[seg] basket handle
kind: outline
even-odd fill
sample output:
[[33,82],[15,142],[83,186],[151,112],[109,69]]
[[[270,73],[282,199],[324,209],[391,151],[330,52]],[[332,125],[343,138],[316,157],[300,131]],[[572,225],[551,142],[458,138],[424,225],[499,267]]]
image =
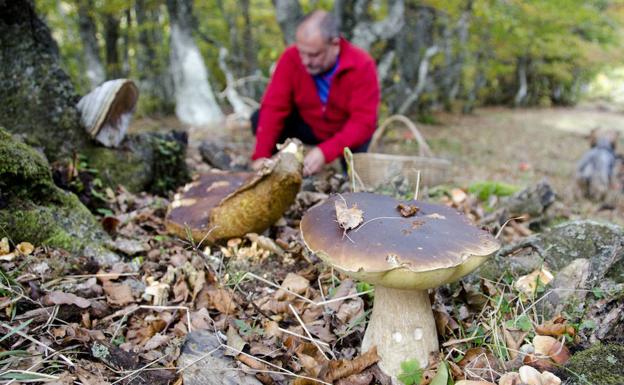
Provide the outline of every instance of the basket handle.
[[411,120],[405,116],[397,114],[398,115],[393,115],[384,120],[380,127],[376,130],[372,137],[369,147],[369,152],[373,152],[372,150],[376,147],[378,142],[383,135],[385,130],[392,122],[397,121],[402,122],[412,133],[419,145],[419,156],[433,157],[433,153],[422,135]]

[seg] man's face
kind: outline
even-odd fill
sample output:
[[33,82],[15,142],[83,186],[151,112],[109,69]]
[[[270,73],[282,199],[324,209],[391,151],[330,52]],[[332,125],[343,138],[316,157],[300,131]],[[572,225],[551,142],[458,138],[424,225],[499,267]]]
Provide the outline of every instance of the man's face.
[[307,71],[311,75],[315,75],[320,74],[332,68],[336,62],[339,52],[339,39],[335,38],[329,41],[323,38],[320,33],[311,34],[305,34],[298,30],[296,37],[296,45],[302,62]]

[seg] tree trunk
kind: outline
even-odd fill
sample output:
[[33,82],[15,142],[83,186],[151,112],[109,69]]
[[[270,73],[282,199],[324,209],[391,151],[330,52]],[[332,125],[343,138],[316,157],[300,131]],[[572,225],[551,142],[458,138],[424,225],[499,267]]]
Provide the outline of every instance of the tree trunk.
[[113,79],[120,78],[122,73],[120,60],[118,51],[119,29],[119,19],[112,14],[106,14],[105,17],[104,27],[105,31],[105,50],[106,54],[107,76],[108,79]]
[[295,36],[297,22],[302,15],[302,12],[299,0],[273,0],[273,2],[275,9],[276,18],[283,34],[283,38],[286,45],[294,44]]
[[514,106],[520,106],[525,104],[526,98],[528,94],[527,68],[528,63],[526,62],[528,61],[526,57],[519,57],[517,63],[518,89],[518,90],[514,98]]
[[353,31],[352,42],[363,49],[368,51],[375,42],[381,39],[389,40],[398,34],[403,27],[405,22],[404,17],[405,8],[404,4],[404,0],[393,0],[386,18],[380,21],[374,22],[364,21],[358,22]]
[[148,113],[158,111],[173,112],[173,91],[172,78],[167,70],[164,57],[161,57],[157,48],[162,40],[162,28],[158,20],[160,15],[158,7],[151,6],[146,4],[146,0],[136,0],[135,5],[136,20],[138,29],[137,70],[139,78],[139,88],[141,92],[141,97],[138,103],[142,103],[142,109]]
[[252,23],[250,13],[250,0],[241,0],[241,5],[244,24],[242,38],[243,64],[243,76],[247,76],[256,72],[258,68],[257,55],[256,43],[253,38],[252,29]]
[[96,87],[106,79],[105,72],[100,56],[99,46],[96,34],[97,34],[96,24],[90,12],[94,7],[92,0],[82,0],[78,2],[78,15],[79,33],[83,44],[86,66],[86,75],[89,80],[91,89]]
[[201,126],[206,125],[213,125],[216,130],[216,124],[223,120],[223,114],[217,103],[209,82],[208,73],[199,49],[192,37],[193,22],[192,17],[192,0],[167,0],[167,7],[170,15],[171,37],[171,69],[174,81],[176,104],[176,114],[180,120],[188,124]]
[[427,84],[427,78],[429,67],[429,62],[432,57],[437,54],[439,50],[438,46],[432,46],[427,49],[423,58],[420,63],[418,70],[418,81],[414,89],[400,107],[399,106],[398,113],[401,114],[405,114],[415,102],[417,102],[424,89]]
[[37,17],[29,0],[18,0],[0,1],[0,101],[0,126],[4,126],[9,132],[23,135],[26,143],[41,148],[51,162],[73,157],[76,152],[86,155],[90,166],[99,170],[101,179],[112,187],[122,183],[131,191],[171,189],[186,179],[186,167],[184,161],[185,146],[181,141],[166,135],[129,135],[119,149],[110,149],[97,146],[82,127],[76,104],[79,98],[68,76],[60,67],[57,47],[46,25]]

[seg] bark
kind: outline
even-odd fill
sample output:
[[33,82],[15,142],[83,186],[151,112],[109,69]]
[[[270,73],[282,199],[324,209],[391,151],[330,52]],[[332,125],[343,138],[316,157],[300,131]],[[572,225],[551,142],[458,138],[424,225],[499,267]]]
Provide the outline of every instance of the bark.
[[302,11],[299,0],[273,0],[275,11],[277,21],[283,34],[283,38],[286,45],[294,44],[295,36],[297,21],[302,17]]
[[[13,0],[5,2],[0,1],[0,101],[0,126],[4,126],[9,132],[22,135],[26,143],[41,148],[51,162],[73,157],[76,152],[86,155],[90,166],[100,171],[100,176],[105,183],[112,186],[123,184],[132,191],[152,189],[172,188],[187,176],[184,161],[185,140],[161,135],[129,135],[120,149],[109,149],[97,146],[90,138],[81,125],[76,105],[79,98],[69,77],[60,67],[57,47],[46,25],[37,17],[29,0]],[[162,156],[168,150],[169,157]]]
[[[376,22],[364,21],[358,23],[355,27],[353,32],[352,41],[354,44],[368,51],[375,42],[379,40],[387,40],[392,38],[400,32],[404,25],[405,21],[404,16],[405,8],[403,0],[394,0],[385,19]],[[358,13],[356,9],[356,15]]]
[[470,21],[472,13],[472,0],[467,0],[466,6],[457,22],[455,26],[451,25],[452,21],[447,18],[444,28],[444,49],[445,65],[442,71],[441,82],[441,96],[446,110],[451,110],[452,106],[456,99],[462,85],[462,74],[468,52],[467,41],[468,43]]
[[124,15],[126,23],[125,22],[126,27],[122,36],[122,63],[121,68],[123,77],[127,77],[130,72],[130,49],[132,44],[131,39],[130,32],[133,23],[130,9],[129,8],[125,10]]
[[78,4],[78,16],[79,32],[82,42],[84,51],[86,66],[86,75],[90,83],[90,88],[94,88],[100,84],[106,79],[105,72],[100,56],[99,45],[96,34],[97,30],[95,22],[90,12],[94,7],[92,0],[81,0]]
[[241,3],[242,12],[244,23],[242,38],[243,64],[244,75],[248,75],[256,72],[258,68],[256,43],[253,38],[252,29],[252,24],[250,12],[250,0],[242,0]]
[[209,75],[199,49],[192,36],[193,23],[192,16],[192,2],[188,0],[167,0],[167,7],[170,15],[171,37],[171,69],[174,81],[176,105],[176,115],[183,122],[193,125],[215,125],[223,119],[223,114],[217,103],[209,82]]
[[162,33],[162,27],[158,21],[160,14],[158,7],[150,6],[146,0],[136,0],[135,5],[135,11],[138,30],[138,39],[137,54],[136,58],[139,77],[139,87],[141,94],[140,103],[144,102],[143,109],[147,112],[158,111],[173,112],[173,88],[172,79],[165,64],[166,60],[159,54],[158,47],[163,38]]
[[106,59],[107,73],[107,78],[112,79],[118,78],[122,76],[122,72],[120,59],[118,50],[119,30],[119,19],[111,14],[105,15],[104,30]]

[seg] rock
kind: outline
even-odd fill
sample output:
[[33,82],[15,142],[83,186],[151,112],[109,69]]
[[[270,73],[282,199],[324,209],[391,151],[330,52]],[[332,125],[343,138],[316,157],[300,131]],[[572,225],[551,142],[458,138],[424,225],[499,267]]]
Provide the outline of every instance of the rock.
[[101,264],[111,264],[118,260],[118,256],[102,245],[110,239],[89,211],[83,206],[75,195],[60,189],[54,185],[48,163],[43,155],[25,144],[17,142],[4,130],[0,126],[0,226],[14,243],[26,241],[36,245],[45,245],[63,248],[71,252],[93,257]]
[[195,331],[188,334],[177,363],[178,367],[185,369],[182,371],[183,381],[184,385],[235,385],[239,384],[248,385],[261,385],[261,382],[256,379],[253,375],[247,374],[238,367],[235,360],[224,355],[218,337],[213,333],[206,331]]
[[569,265],[565,267],[557,273],[555,279],[550,283],[549,290],[545,295],[545,300],[551,308],[546,314],[556,314],[560,313],[563,307],[570,299],[575,298],[582,303],[586,295],[586,291],[581,289],[588,287],[588,282],[590,270],[590,261],[584,258],[580,258],[572,261]]
[[581,220],[567,222],[551,228],[544,232],[528,237],[517,243],[503,247],[498,253],[478,270],[476,275],[495,280],[502,275],[505,271],[509,271],[515,275],[526,275],[539,268],[545,264],[555,275],[578,259],[583,258],[589,260],[589,272],[586,287],[592,287],[606,277],[617,283],[624,283],[624,232],[622,228],[613,224],[601,223],[589,220]]
[[566,380],[565,384],[574,385],[590,384],[611,385],[619,385],[624,384],[624,346],[613,344],[607,345],[597,344],[592,346],[589,349],[575,353],[565,367],[567,370],[561,372],[562,377]]

